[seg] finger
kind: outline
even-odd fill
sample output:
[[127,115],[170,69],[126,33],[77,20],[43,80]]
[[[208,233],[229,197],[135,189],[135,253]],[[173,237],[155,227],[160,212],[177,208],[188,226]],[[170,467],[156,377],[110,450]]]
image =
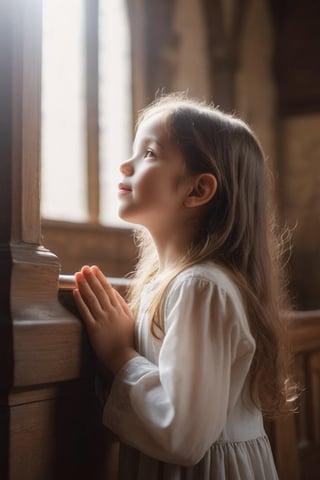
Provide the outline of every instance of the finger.
[[93,273],[92,269],[88,267],[84,267],[81,271],[91,289],[100,305],[101,309],[105,311],[110,311],[112,308],[112,303],[108,293],[105,288],[102,284],[99,278]]
[[132,313],[127,303],[120,293],[117,290],[113,289],[115,295],[126,314],[132,316]]
[[85,266],[82,266],[80,270],[76,272],[75,271],[75,275],[74,273],[76,284],[77,282],[77,278],[79,275],[80,274],[81,274],[84,269],[89,268],[88,265],[83,265]]
[[73,291],[73,295],[76,306],[82,318],[88,327],[92,326],[93,325],[95,321],[92,315],[85,302],[84,302],[78,289],[74,289]]
[[77,289],[79,290],[81,297],[83,301],[86,305],[94,319],[97,320],[103,311],[100,303],[97,297],[95,292],[94,292],[84,276],[81,272],[76,274],[76,281]]
[[118,298],[115,296],[113,287],[102,272],[97,266],[94,266],[90,268],[92,272],[100,282],[103,287],[103,288],[107,295],[110,302],[113,306],[117,306],[118,302]]

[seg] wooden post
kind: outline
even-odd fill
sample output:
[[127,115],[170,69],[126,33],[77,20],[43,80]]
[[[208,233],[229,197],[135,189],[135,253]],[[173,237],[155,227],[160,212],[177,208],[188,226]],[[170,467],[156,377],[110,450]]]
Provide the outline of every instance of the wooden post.
[[[33,337],[32,346],[28,341],[28,329],[31,322],[37,321],[37,331],[51,329],[57,317],[67,317],[73,329],[80,331],[79,322],[66,312],[57,302],[57,290],[59,270],[59,263],[56,256],[41,246],[40,211],[40,118],[41,96],[41,0],[8,0],[2,2],[1,20],[3,24],[0,29],[1,71],[1,104],[0,113],[1,123],[0,202],[1,206],[0,229],[0,259],[2,267],[0,272],[1,286],[8,295],[2,299],[1,312],[1,329],[6,324],[6,335],[0,335],[2,343],[6,345],[5,352],[11,350],[11,361],[6,363],[6,368],[1,370],[1,386],[14,387],[43,383],[48,380],[48,368],[53,368],[50,377],[55,380],[59,380],[60,376],[56,368],[56,360],[52,357],[52,367],[47,363],[50,352],[43,348],[43,331],[39,338],[37,333]],[[31,366],[46,359],[46,365],[36,371]],[[77,368],[74,364],[70,372],[71,378],[76,372]]]
[[[65,479],[106,478],[102,448],[101,420],[96,408],[92,379],[86,384],[88,377],[82,376],[91,353],[86,348],[80,321],[58,302],[58,282],[60,266],[57,257],[41,245],[40,210],[40,150],[42,7],[41,0],[1,0],[0,7],[0,289],[0,480],[48,480]],[[89,440],[101,444],[100,450],[90,449]]]

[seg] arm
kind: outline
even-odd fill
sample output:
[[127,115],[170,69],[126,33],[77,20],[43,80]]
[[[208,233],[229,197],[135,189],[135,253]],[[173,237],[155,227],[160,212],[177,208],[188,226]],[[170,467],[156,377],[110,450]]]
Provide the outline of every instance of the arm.
[[161,348],[158,366],[141,357],[135,358],[126,364],[116,377],[104,411],[104,423],[120,436],[121,440],[146,454],[163,461],[185,465],[196,464],[212,444],[219,436],[226,420],[229,395],[231,366],[233,358],[234,331],[233,326],[236,313],[233,305],[223,291],[219,290],[213,283],[192,278],[175,288],[171,293],[166,304],[165,312],[167,331]]
[[84,321],[89,337],[91,343],[99,360],[103,367],[115,374],[121,369],[124,364],[134,357],[138,355],[134,348],[134,321],[131,313],[126,303],[119,293],[115,291],[100,270],[96,267],[92,267],[84,266],[81,271],[76,274],[76,288],[73,292],[76,305]]

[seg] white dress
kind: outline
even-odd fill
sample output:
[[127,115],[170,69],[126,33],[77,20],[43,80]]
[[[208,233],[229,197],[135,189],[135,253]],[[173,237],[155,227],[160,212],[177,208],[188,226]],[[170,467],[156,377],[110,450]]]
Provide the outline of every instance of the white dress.
[[115,377],[103,414],[103,423],[119,436],[121,442],[120,463],[120,480],[273,480],[278,479],[268,439],[264,430],[261,412],[250,403],[248,373],[255,349],[255,342],[250,332],[240,293],[226,273],[211,261],[190,268],[179,274],[173,282],[167,294],[164,307],[165,337],[160,341],[151,336],[149,322],[145,310],[152,296],[153,283],[146,285],[142,293],[140,313],[136,325],[136,347],[140,355],[127,362]]

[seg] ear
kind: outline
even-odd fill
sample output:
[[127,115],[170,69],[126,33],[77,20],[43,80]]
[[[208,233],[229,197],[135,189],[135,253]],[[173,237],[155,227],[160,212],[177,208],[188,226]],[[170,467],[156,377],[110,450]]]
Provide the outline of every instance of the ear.
[[217,190],[217,181],[215,176],[209,173],[204,173],[193,177],[193,182],[191,188],[185,198],[184,202],[184,206],[191,208],[202,206],[210,202],[210,201],[214,196]]

